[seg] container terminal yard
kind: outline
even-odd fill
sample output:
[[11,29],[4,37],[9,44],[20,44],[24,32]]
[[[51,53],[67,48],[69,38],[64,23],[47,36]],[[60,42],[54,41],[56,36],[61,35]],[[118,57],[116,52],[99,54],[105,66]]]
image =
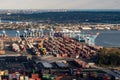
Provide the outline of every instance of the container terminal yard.
[[96,66],[95,64],[98,60],[98,56],[99,56],[98,52],[100,51],[101,47],[96,46],[93,44],[95,39],[99,34],[98,33],[94,35],[89,35],[85,33],[84,34],[79,31],[71,31],[67,30],[55,31],[53,29],[47,30],[46,31],[41,29],[37,30],[33,29],[27,29],[29,30],[24,30],[24,34],[20,34],[19,30],[16,31],[16,37],[8,37],[4,29],[3,32],[0,36],[0,80],[120,80],[120,71],[116,70],[112,70]]

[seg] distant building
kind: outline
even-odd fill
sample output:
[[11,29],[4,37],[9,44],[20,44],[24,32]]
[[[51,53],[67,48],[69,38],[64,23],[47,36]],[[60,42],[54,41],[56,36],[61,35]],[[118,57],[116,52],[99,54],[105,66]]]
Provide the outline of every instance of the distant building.
[[82,30],[91,30],[93,28],[87,27],[81,27]]

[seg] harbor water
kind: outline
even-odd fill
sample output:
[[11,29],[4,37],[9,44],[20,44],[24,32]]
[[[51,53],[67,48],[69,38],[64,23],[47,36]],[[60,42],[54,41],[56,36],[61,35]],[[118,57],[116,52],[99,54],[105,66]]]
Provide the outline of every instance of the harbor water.
[[[120,47],[120,31],[114,30],[100,30],[102,31],[98,30],[92,30],[90,31],[83,31],[86,33],[94,34],[98,32],[100,33],[95,40],[95,45],[105,47]],[[16,35],[16,30],[6,30],[6,34],[11,37],[17,36]],[[21,30],[20,32],[22,35],[23,31],[23,30]],[[2,30],[0,30],[0,34],[2,34]]]

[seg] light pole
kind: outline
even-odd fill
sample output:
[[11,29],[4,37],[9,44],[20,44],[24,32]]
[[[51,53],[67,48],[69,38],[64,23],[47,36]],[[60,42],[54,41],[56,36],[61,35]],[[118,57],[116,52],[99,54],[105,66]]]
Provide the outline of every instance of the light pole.
[[27,38],[27,30],[24,30],[24,37]]
[[16,32],[16,37],[20,37],[20,31],[18,29]]
[[41,33],[41,37],[43,37],[43,31],[41,27],[40,31]]
[[7,36],[6,35],[6,31],[4,30],[1,32],[3,33],[3,37]]

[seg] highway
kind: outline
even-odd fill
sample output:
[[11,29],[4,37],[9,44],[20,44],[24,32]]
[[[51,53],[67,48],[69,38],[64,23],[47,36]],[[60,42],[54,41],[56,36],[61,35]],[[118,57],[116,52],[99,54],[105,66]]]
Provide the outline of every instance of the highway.
[[101,70],[105,72],[110,75],[115,77],[115,79],[120,79],[120,74],[116,73],[109,69],[101,68],[103,67],[94,66],[94,68]]

